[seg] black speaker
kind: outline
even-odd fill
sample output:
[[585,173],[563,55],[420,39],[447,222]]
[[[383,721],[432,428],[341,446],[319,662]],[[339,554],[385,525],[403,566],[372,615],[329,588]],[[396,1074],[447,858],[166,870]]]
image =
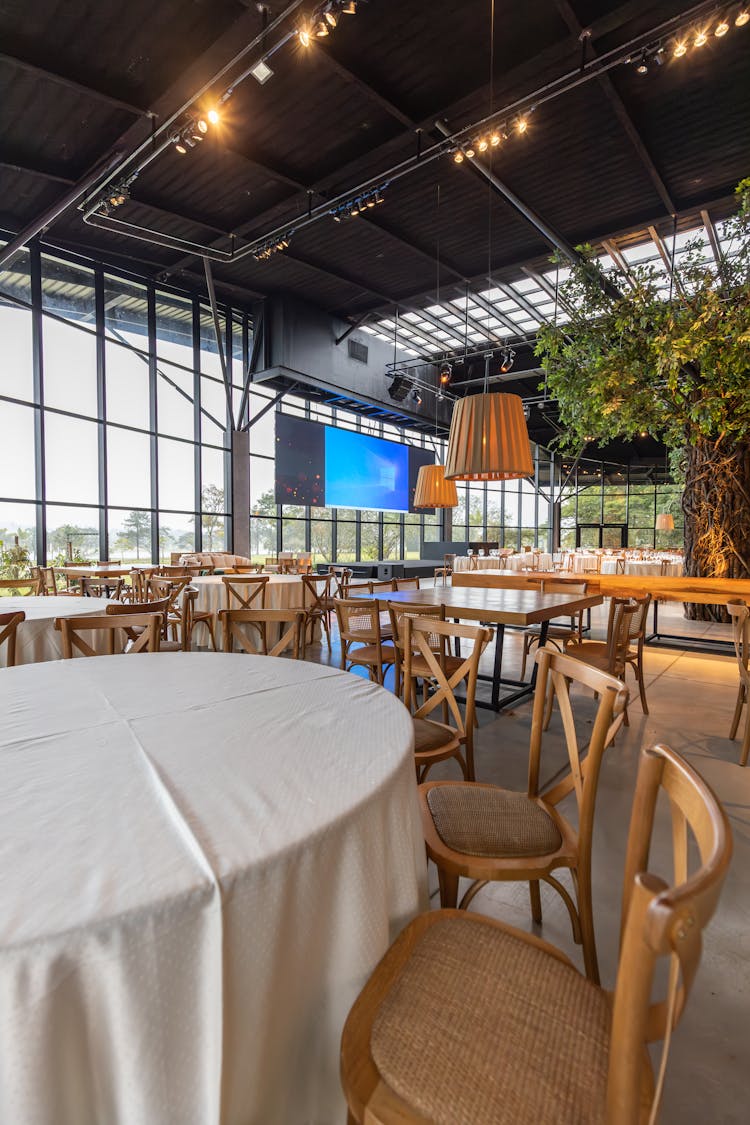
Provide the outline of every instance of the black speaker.
[[397,373],[388,389],[389,396],[395,401],[402,403],[409,393],[412,387],[411,381],[404,375]]

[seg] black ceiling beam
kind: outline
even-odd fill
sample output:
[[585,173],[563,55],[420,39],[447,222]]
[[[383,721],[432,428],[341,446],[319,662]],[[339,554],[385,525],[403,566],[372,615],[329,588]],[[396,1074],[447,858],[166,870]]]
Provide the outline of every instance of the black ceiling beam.
[[14,159],[12,155],[7,153],[0,153],[0,167],[8,169],[18,173],[40,178],[67,186],[71,186],[75,182],[72,178],[58,174],[49,169],[31,166],[20,160]]
[[295,191],[308,191],[308,186],[294,175],[291,169],[286,169],[276,164],[265,154],[258,152],[254,154],[250,151],[246,151],[239,147],[222,144],[224,150],[265,173],[271,178],[291,188]]
[[[677,209],[669,191],[653,160],[608,72],[598,75],[598,82],[622,128],[630,141],[643,167],[648,175],[668,214],[673,215]],[[573,35],[579,40],[589,29],[583,28],[568,0],[555,0],[555,4],[560,15]],[[596,51],[592,42],[593,36],[586,35],[587,49],[590,56],[596,59]]]
[[101,101],[115,108],[137,117],[148,117],[153,116],[152,111],[134,105],[88,83],[82,83],[61,74],[7,53],[0,53],[0,62],[48,80],[82,95]]
[[347,83],[354,86],[371,101],[376,104],[390,116],[408,129],[416,132],[420,127],[416,121],[368,82],[353,72],[343,64],[327,49],[316,43],[319,48],[318,54],[335,73]]

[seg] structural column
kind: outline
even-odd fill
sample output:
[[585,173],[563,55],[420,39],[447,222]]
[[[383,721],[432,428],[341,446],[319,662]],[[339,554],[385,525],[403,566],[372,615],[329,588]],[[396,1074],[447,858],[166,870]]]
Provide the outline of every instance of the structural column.
[[250,482],[249,431],[233,430],[231,436],[232,520],[232,535],[233,553],[250,558]]

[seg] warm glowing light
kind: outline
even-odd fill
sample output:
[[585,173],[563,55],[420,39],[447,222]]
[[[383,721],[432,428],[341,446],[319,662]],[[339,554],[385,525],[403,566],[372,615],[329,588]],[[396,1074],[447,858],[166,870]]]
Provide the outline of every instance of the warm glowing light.
[[342,9],[342,14],[356,14],[356,0],[349,0]]
[[717,25],[714,33],[716,37],[723,37],[729,30],[729,25],[724,19]]
[[478,143],[477,147],[480,152],[484,152],[488,150],[489,144],[485,138],[481,138]]
[[306,29],[298,30],[298,36],[300,44],[305,48],[309,48],[311,41],[311,36],[310,31]]
[[674,57],[680,58],[687,54],[687,44],[683,41],[677,43],[674,49]]
[[750,11],[746,10],[741,10],[735,19],[735,26],[742,27],[746,25],[750,20]]
[[523,134],[527,131],[528,125],[528,121],[524,118],[519,118],[517,124],[517,130],[519,134]]
[[490,139],[490,142],[493,147],[497,147],[501,142],[501,137],[499,133],[493,133]]
[[693,45],[697,48],[702,46],[706,44],[708,36],[706,30],[701,30],[696,34]]
[[331,27],[335,28],[337,24],[337,16],[331,11],[327,11],[325,14],[325,19]]
[[466,155],[468,158],[472,158],[475,156],[475,152],[473,148],[469,146],[466,150]]
[[214,125],[218,124],[220,120],[220,115],[218,111],[214,107],[208,111],[207,116],[209,122]]
[[178,153],[183,154],[187,154],[187,147],[181,139],[175,144],[175,148]]
[[455,163],[459,164],[464,161],[464,154],[459,149],[454,154],[453,158]]

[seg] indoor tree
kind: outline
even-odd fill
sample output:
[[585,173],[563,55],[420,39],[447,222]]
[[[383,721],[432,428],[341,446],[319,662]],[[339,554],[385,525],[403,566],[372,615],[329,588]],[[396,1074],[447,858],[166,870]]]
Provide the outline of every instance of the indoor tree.
[[[663,272],[648,264],[601,269],[590,246],[581,247],[581,258],[559,290],[560,304],[570,311],[566,324],[541,326],[535,350],[546,364],[548,393],[560,404],[561,448],[579,453],[590,440],[632,439],[644,430],[663,440],[669,449],[673,470],[683,486],[682,504],[685,524],[685,573],[692,577],[750,577],[750,226],[750,178],[737,187],[737,210],[725,223],[721,242],[725,248],[717,263],[698,238],[685,247],[666,286]],[[720,616],[717,607],[691,606],[689,616]]]

